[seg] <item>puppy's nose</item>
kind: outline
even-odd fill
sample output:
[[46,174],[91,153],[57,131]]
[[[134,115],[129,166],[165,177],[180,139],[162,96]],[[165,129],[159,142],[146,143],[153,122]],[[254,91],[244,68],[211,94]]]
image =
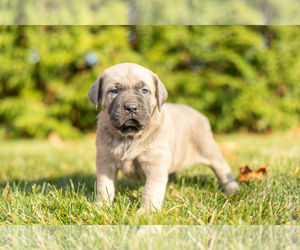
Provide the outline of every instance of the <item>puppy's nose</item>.
[[131,113],[135,113],[137,110],[138,109],[138,105],[137,104],[129,103],[130,104],[125,104],[124,107],[124,109]]

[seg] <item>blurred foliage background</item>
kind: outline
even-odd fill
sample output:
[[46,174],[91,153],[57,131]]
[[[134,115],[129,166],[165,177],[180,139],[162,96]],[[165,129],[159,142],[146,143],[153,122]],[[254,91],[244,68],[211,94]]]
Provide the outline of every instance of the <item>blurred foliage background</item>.
[[97,112],[87,96],[89,88],[103,70],[117,63],[130,62],[141,64],[157,74],[165,85],[169,93],[168,102],[183,103],[191,106],[208,116],[215,132],[247,131],[262,132],[287,129],[299,124],[300,100],[300,27],[294,26],[0,26],[0,138],[43,138],[53,131],[58,132],[63,138],[74,138],[90,131],[95,132]]
[[297,0],[287,0],[283,1],[275,0],[172,0],[157,1],[137,0],[63,0],[59,1],[55,0],[0,0],[0,24],[14,24],[55,25],[82,24],[86,25],[97,24],[180,24],[188,25],[197,24],[249,24],[253,25],[262,24],[293,24],[300,25],[300,20],[299,16],[300,8],[300,2]]

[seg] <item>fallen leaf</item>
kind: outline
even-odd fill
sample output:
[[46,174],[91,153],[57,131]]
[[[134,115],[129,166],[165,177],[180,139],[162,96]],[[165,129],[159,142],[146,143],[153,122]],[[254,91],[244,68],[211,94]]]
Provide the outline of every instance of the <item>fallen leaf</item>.
[[48,137],[49,140],[52,145],[57,148],[62,148],[64,144],[62,139],[60,135],[61,134],[59,134],[55,132],[51,132]]
[[238,179],[242,182],[248,182],[249,180],[248,175],[246,174],[251,173],[252,170],[246,165],[244,167],[240,168],[240,179]]
[[291,173],[294,175],[299,171],[299,167],[298,167]]
[[252,179],[259,179],[263,177],[263,175],[267,173],[267,168],[270,162],[267,163],[267,164],[257,169],[250,169],[246,164],[245,166],[240,168],[240,176],[239,180],[242,182],[248,182]]

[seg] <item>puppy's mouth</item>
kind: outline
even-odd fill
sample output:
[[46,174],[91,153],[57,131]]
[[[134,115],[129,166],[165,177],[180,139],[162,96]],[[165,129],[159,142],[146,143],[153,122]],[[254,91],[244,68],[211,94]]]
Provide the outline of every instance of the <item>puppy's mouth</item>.
[[117,127],[115,127],[119,130],[124,134],[130,134],[139,132],[143,128],[137,120],[133,119],[130,119],[126,121],[123,124],[123,125]]

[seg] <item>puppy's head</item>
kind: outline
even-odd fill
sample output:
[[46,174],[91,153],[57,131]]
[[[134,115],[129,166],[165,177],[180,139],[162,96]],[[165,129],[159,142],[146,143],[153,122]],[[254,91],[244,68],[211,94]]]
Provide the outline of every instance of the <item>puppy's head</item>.
[[101,100],[102,109],[111,124],[124,136],[135,134],[144,129],[151,119],[153,113],[156,108],[160,111],[162,106],[166,100],[168,95],[165,87],[155,74],[149,70],[139,65],[131,63],[122,63],[109,68],[100,74],[97,80],[91,87],[88,94],[90,101],[94,104],[97,110],[100,97]]

